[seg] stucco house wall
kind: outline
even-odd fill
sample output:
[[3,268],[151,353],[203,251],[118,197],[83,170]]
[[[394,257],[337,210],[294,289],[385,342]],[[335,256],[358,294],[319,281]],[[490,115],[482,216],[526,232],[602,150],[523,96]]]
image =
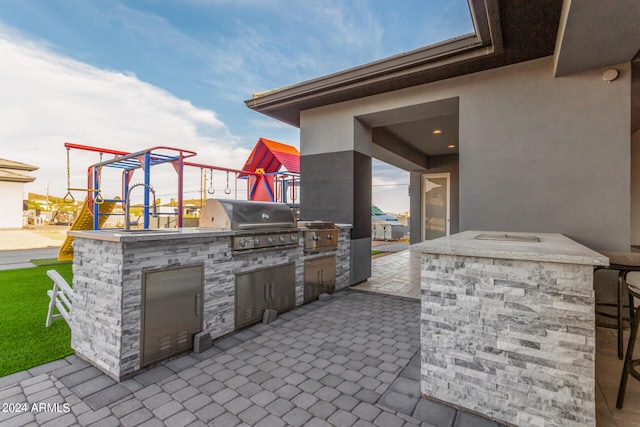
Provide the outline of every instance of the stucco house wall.
[[[593,70],[562,77],[554,77],[552,56],[373,96],[303,111],[300,116],[302,165],[306,176],[315,176],[320,166],[311,165],[332,163],[337,159],[372,156],[371,133],[356,118],[362,115],[451,98],[459,97],[459,231],[473,229],[542,232],[560,232],[596,250],[628,250],[630,242],[630,158],[631,146],[630,123],[631,71],[629,62],[615,66],[620,72],[619,78],[610,83],[602,82],[602,70]],[[331,179],[338,180],[343,175],[359,176],[367,171],[366,161],[351,162],[351,170],[335,171]],[[336,193],[333,205],[353,204],[353,194]],[[412,190],[412,197],[422,194]]]
[[2,203],[0,203],[0,229],[5,228],[21,228],[23,225],[22,221],[23,213],[23,190],[24,184],[21,182],[10,182],[0,181],[0,195],[2,195]]

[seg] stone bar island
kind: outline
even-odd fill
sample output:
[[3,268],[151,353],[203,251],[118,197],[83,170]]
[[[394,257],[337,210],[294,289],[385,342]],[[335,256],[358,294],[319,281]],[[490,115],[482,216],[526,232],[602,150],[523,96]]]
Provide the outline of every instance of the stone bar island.
[[561,234],[543,233],[510,233],[490,231],[466,231],[461,233],[413,245],[411,250],[421,252],[421,391],[424,397],[445,402],[509,424],[535,426],[595,426],[595,304],[593,286],[593,267],[607,265],[609,259]]

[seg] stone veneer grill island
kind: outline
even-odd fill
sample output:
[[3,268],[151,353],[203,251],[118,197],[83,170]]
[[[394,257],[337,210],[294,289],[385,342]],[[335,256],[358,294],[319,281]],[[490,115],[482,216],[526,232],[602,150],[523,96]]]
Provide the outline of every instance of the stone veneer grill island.
[[203,265],[203,328],[214,340],[235,331],[235,274],[291,263],[295,263],[295,276],[296,306],[303,304],[304,282],[304,261],[330,255],[336,256],[336,291],[349,286],[350,225],[339,225],[338,247],[330,251],[303,252],[303,246],[280,248],[248,253],[232,253],[233,230],[203,228],[163,230],[143,230],[126,233],[117,230],[77,231],[68,232],[74,239],[73,283],[74,297],[70,326],[72,331],[71,346],[77,354],[119,382],[142,369],[142,283],[144,272],[180,266]]
[[540,233],[503,233],[480,231],[467,231],[458,234],[413,245],[412,250],[422,252],[421,275],[421,390],[424,396],[453,404],[501,421],[518,425],[543,426],[595,426],[595,305],[593,287],[593,265],[608,265],[607,258],[560,234]]

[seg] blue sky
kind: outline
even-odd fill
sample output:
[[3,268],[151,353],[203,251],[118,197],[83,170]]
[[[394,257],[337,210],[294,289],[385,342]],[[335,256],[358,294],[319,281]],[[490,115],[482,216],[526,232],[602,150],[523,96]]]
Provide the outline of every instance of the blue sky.
[[[262,136],[298,146],[298,130],[250,110],[242,103],[254,93],[281,87],[400,53],[473,31],[467,1],[403,0],[302,1],[258,0],[149,0],[129,1],[107,0],[19,0],[0,3],[0,91],[0,117],[11,118],[11,126],[0,126],[0,157],[40,165],[36,183],[28,185],[28,191],[41,192],[46,180],[56,194],[66,187],[66,172],[60,172],[64,141],[126,149],[138,149],[158,145],[195,147],[200,161],[239,168],[258,138]],[[376,169],[377,184],[390,183],[402,176],[379,165]],[[86,168],[82,154],[78,162]],[[80,170],[73,180],[83,178]]]

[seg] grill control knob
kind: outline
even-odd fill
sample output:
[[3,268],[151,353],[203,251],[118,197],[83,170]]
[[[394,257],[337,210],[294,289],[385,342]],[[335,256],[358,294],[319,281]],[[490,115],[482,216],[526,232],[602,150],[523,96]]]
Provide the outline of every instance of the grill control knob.
[[261,239],[259,238],[255,238],[254,243],[257,246],[261,245]]
[[245,247],[247,243],[245,239],[244,238],[240,240],[239,243],[239,244],[241,247]]
[[267,242],[271,245],[272,245],[276,242],[275,241],[274,237],[270,236],[267,238]]
[[291,235],[290,238],[291,242],[296,242],[297,240],[297,236],[295,235]]
[[280,235],[279,240],[281,243],[285,243],[286,241],[286,240],[285,236],[281,236]]
[[333,236],[330,234],[329,233],[326,237],[326,239],[331,240],[333,239]]
[[320,240],[320,236],[316,235],[313,235],[312,238],[313,241],[318,241]]

